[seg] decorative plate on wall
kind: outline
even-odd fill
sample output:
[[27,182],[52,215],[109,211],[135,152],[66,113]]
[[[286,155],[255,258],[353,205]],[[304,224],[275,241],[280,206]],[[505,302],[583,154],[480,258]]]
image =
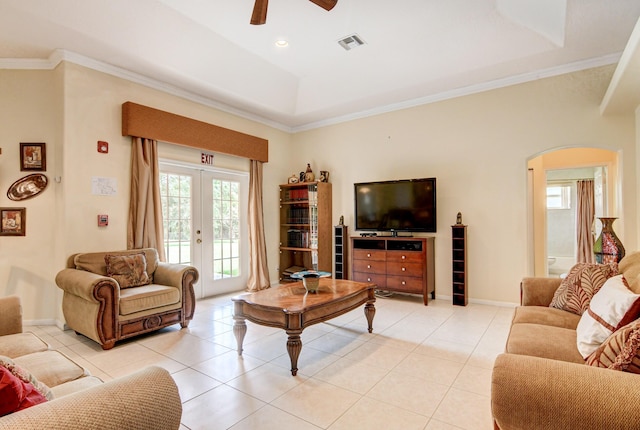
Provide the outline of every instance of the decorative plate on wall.
[[48,178],[43,174],[31,174],[20,179],[13,183],[9,188],[7,192],[7,197],[12,200],[17,201],[25,200],[35,196],[43,191],[48,184]]

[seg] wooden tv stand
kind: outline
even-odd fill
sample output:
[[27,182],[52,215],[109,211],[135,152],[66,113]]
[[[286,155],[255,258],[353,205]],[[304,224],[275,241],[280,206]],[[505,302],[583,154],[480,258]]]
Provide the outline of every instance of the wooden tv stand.
[[434,237],[415,238],[411,237],[373,236],[375,237],[351,237],[351,259],[350,263],[351,273],[351,280],[362,282],[371,282],[377,285],[379,290],[383,290],[422,295],[424,304],[428,305],[428,293],[434,299],[435,293]]

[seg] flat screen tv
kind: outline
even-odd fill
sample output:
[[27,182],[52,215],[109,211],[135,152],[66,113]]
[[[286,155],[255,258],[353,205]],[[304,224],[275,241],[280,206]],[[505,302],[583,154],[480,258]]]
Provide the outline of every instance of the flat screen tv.
[[368,231],[391,232],[395,234],[399,232],[422,232],[433,233],[437,232],[436,213],[436,178],[423,178],[419,179],[358,183],[354,184],[355,192],[355,216],[356,230]]

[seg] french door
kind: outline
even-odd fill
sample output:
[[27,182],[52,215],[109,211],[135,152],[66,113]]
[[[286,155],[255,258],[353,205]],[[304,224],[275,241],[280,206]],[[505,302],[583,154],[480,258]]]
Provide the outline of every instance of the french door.
[[235,172],[218,169],[208,170],[160,162],[160,182],[164,229],[164,244],[167,261],[171,263],[190,264],[198,268],[200,279],[196,286],[196,297],[201,298],[245,289],[248,276],[248,231],[247,224],[248,174],[243,172]]

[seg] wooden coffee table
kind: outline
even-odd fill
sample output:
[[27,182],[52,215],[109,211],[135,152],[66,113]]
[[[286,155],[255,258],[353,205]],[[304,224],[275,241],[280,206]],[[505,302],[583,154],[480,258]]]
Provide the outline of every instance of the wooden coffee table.
[[270,288],[253,293],[247,293],[232,298],[234,305],[234,325],[233,329],[237,342],[238,354],[242,355],[242,345],[247,329],[245,319],[257,324],[285,329],[288,336],[287,349],[291,362],[291,373],[295,376],[298,370],[297,363],[302,346],[300,335],[307,326],[323,322],[343,314],[365,304],[364,311],[368,324],[369,333],[373,331],[372,324],[375,313],[375,284],[325,278],[321,278],[318,293],[307,293],[301,281]]

